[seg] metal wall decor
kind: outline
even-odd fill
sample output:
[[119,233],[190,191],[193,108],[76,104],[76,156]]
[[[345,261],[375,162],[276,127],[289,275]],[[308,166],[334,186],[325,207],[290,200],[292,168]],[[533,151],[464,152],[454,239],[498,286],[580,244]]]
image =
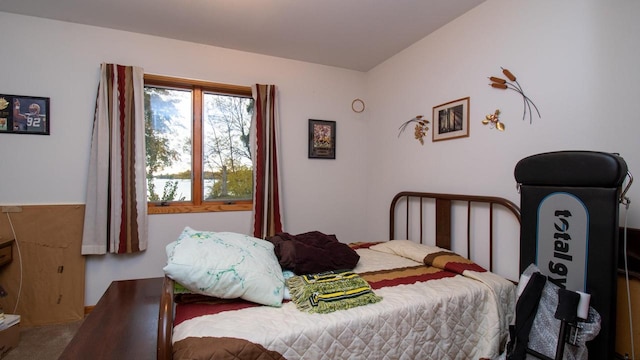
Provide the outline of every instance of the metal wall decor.
[[362,113],[365,109],[365,104],[363,100],[358,98],[357,98],[353,100],[351,106],[353,111],[357,113]]
[[500,110],[496,109],[494,113],[495,114],[488,114],[482,122],[485,125],[489,125],[492,129],[494,128],[500,131],[504,131],[505,129],[505,124],[499,121]]
[[540,118],[540,113],[537,107],[529,97],[525,95],[523,90],[513,74],[507,69],[501,67],[503,75],[510,81],[499,77],[488,77],[491,81],[490,86],[494,88],[504,90],[509,89],[514,91],[518,93],[522,96],[524,104],[523,119],[524,120],[528,110],[531,125],[532,121],[532,113],[531,108],[532,104],[536,111],[539,118]]
[[398,138],[410,123],[416,123],[414,130],[414,137],[424,146],[424,138],[428,130],[428,124],[430,123],[428,119],[423,119],[423,115],[419,115],[402,124],[399,128]]

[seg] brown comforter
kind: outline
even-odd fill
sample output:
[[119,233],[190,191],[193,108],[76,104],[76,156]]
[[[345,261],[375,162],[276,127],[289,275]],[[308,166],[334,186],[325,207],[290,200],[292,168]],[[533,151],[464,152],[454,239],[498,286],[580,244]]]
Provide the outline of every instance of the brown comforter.
[[262,360],[286,360],[283,356],[276,352],[265,349],[263,346],[241,339],[224,337],[220,338],[205,337],[205,338],[191,337],[179,341],[173,344],[173,356],[177,359],[208,360],[243,360],[247,359]]

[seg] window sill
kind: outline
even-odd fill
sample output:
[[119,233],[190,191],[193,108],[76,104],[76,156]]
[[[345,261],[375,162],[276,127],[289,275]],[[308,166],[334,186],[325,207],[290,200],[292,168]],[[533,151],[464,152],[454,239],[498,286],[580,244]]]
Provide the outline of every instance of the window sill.
[[164,206],[157,204],[148,204],[148,215],[161,214],[168,214],[191,213],[214,212],[244,211],[252,211],[253,207],[253,203],[249,201],[247,202],[238,202],[231,204],[218,203],[198,205],[172,205]]

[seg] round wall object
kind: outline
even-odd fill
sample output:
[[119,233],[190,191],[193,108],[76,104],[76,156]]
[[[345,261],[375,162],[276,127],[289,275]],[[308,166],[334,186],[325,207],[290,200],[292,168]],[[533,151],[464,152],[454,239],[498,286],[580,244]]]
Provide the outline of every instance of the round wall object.
[[353,100],[351,105],[354,112],[359,113],[363,112],[365,110],[365,106],[364,101],[358,98],[354,100]]

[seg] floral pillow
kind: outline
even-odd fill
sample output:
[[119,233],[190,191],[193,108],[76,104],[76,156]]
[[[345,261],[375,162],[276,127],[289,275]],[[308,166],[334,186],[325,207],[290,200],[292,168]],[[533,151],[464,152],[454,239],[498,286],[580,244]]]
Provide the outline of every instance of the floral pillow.
[[168,262],[163,269],[166,275],[195,293],[222,298],[240,298],[260,304],[279,307],[282,303],[285,285],[282,271],[275,254],[273,243],[246,235],[228,232],[217,232],[199,231],[186,227],[177,239],[166,247]]

